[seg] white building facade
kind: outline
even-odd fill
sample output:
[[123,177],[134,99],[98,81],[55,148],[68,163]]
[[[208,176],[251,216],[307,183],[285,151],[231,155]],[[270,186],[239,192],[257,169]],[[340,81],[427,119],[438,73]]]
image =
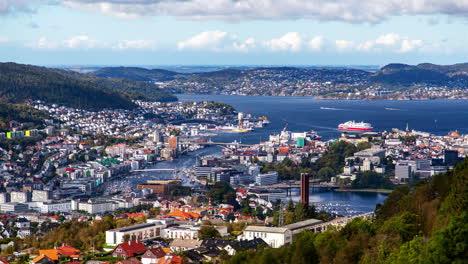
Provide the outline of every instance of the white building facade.
[[114,229],[106,231],[106,244],[108,245],[115,246],[119,244],[124,242],[124,238],[127,234],[130,240],[136,240],[143,241],[156,238],[161,237],[162,229],[166,227],[165,223],[159,222],[151,222],[153,223],[148,223],[136,225],[131,226],[122,228]]
[[278,227],[253,226],[248,226],[244,231],[243,234],[238,237],[238,240],[252,240],[256,238],[260,238],[264,240],[267,244],[273,248],[278,248],[284,245],[292,242],[292,232],[288,228]]

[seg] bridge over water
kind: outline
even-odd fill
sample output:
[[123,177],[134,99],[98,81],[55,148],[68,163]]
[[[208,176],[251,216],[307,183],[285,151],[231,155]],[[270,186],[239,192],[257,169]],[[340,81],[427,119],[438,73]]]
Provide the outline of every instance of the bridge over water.
[[332,227],[340,228],[344,226],[351,221],[356,218],[365,218],[372,217],[374,216],[374,212],[369,212],[358,215],[343,217],[339,217],[327,222],[322,223],[306,228],[312,230],[315,232],[322,232]]
[[227,146],[233,146],[246,147],[250,147],[254,145],[252,145],[239,143],[237,142],[229,142],[231,143],[223,142],[210,142],[212,141],[204,142],[188,141],[186,142],[181,142],[181,144],[199,145],[210,145]]
[[[257,188],[277,189],[285,189],[300,188],[300,181],[296,181],[292,182],[284,182],[276,184],[265,186],[258,186]],[[311,183],[309,186],[309,187],[314,188],[323,188],[336,189],[341,187],[340,185],[334,184],[315,184]]]
[[158,171],[178,171],[181,169],[138,169],[136,170],[131,170],[131,172],[143,172]]

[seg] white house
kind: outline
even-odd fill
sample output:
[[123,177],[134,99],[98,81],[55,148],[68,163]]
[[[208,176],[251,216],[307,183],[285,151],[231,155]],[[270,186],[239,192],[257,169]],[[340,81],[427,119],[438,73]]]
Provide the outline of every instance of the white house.
[[23,228],[29,228],[30,226],[30,221],[27,219],[23,217],[19,217],[21,218],[18,218],[15,224],[16,227],[20,229]]
[[186,251],[200,247],[202,243],[202,240],[194,239],[184,239],[176,238],[170,243],[170,247],[171,251],[176,252]]
[[129,236],[130,240],[137,240],[142,241],[156,238],[161,236],[162,229],[167,226],[161,222],[151,222],[153,223],[148,223],[135,225],[127,227],[114,229],[106,231],[106,244],[108,245],[115,246],[119,244],[124,242],[124,236],[127,235]]
[[17,236],[21,238],[25,238],[27,236],[31,235],[31,230],[28,228],[20,228],[17,233]]
[[160,247],[156,248],[151,248],[149,249],[142,255],[141,260],[142,264],[154,264],[158,263],[159,260],[165,256],[166,256],[166,252]]
[[240,236],[238,236],[238,240],[252,240],[255,238],[260,238],[264,240],[267,244],[274,248],[278,248],[284,245],[292,242],[292,232],[288,228],[280,227],[251,226],[248,226]]
[[72,206],[70,201],[64,201],[64,202],[44,203],[41,202],[40,207],[40,209],[41,213],[60,212],[71,212],[72,210]]
[[198,236],[198,231],[200,230],[200,226],[174,226],[172,227],[164,228],[162,236],[163,238],[172,239],[180,238],[183,239],[196,239]]

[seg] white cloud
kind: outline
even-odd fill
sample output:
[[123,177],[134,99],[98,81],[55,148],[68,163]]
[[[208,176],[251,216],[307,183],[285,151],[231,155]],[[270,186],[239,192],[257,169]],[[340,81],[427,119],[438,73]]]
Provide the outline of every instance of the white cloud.
[[[241,20],[266,19],[311,19],[328,21],[333,20],[353,22],[380,22],[392,16],[415,15],[436,15],[443,14],[451,16],[468,17],[468,1],[464,0],[382,0],[317,0],[313,1],[308,0],[198,0],[64,0],[59,3],[69,7],[95,11],[124,18],[128,18],[144,16],[174,16],[189,19]],[[14,0],[2,0],[7,2],[5,9],[9,10],[8,5],[16,5]],[[18,0],[23,3],[27,0]]]
[[318,51],[322,50],[323,46],[325,42],[325,38],[324,40],[323,36],[317,36],[309,40],[308,44],[309,48],[313,50]]
[[347,40],[336,40],[335,43],[336,48],[341,51],[348,50],[353,48],[355,44],[353,41]]
[[221,49],[221,45],[226,39],[229,33],[221,31],[206,31],[198,34],[184,41],[179,42],[177,46],[179,50],[190,49],[200,49],[219,50]]
[[74,49],[79,48],[86,49],[95,48],[100,44],[97,40],[92,39],[88,36],[84,35],[79,35],[71,38],[67,40],[63,41],[64,46],[68,48]]
[[268,48],[273,51],[291,51],[296,52],[300,50],[302,45],[302,39],[301,35],[297,32],[288,32],[279,38],[275,38],[264,42],[264,45]]
[[390,34],[385,34],[378,37],[375,42],[376,44],[389,45],[393,45],[397,43],[401,38],[398,34],[392,33],[388,33]]
[[51,41],[46,37],[41,37],[41,38],[36,41],[36,42],[29,46],[35,47],[33,48],[46,49],[54,49],[58,47],[58,44],[52,41]]
[[243,52],[247,52],[251,50],[256,48],[256,40],[253,38],[248,38],[243,42],[237,43],[239,42],[234,42],[232,46],[233,50]]
[[186,40],[180,41],[177,45],[178,50],[207,50],[219,52],[248,52],[257,47],[255,38],[248,38],[243,41],[238,39],[237,35],[222,31],[204,31],[193,36]]
[[65,40],[57,41],[51,41],[46,37],[42,37],[34,43],[25,46],[41,49],[105,49],[124,50],[135,49],[148,50],[152,50],[156,49],[156,41],[152,40],[128,40],[114,41],[108,42],[94,39],[86,35],[77,35]]
[[362,51],[370,51],[377,52],[375,51],[384,52],[407,52],[414,51],[418,50],[423,47],[424,43],[422,40],[412,39],[405,37],[399,35],[395,33],[387,33],[389,34],[384,34],[380,36],[374,40],[368,40],[362,43],[357,46],[357,50]]
[[361,51],[368,51],[372,50],[375,46],[375,41],[373,40],[367,40],[369,41],[365,41],[365,42],[358,45],[357,49]]
[[[392,33],[383,34],[373,39],[359,41],[346,39],[330,40],[323,36],[318,36],[308,37],[302,33],[294,32],[288,32],[279,37],[263,41],[251,37],[243,39],[239,38],[236,34],[218,30],[216,31],[206,31],[198,33],[183,41],[178,42],[176,48],[180,51],[192,50],[197,51],[232,52],[263,52],[267,51],[282,52],[320,51],[357,52],[392,53],[423,52],[447,52],[447,47],[442,43],[428,42]],[[130,40],[106,41],[98,40],[86,35],[77,35],[65,40],[50,40],[46,37],[42,37],[35,42],[26,46],[41,49],[101,49],[124,50],[154,50],[158,49],[158,43],[154,40],[146,40],[142,39]],[[5,37],[0,37],[0,42],[12,41]]]
[[406,53],[404,52],[409,52],[419,48],[423,47],[423,43],[424,44],[422,40],[414,40],[404,39],[401,44],[401,46],[399,50],[399,52]]
[[117,42],[112,48],[114,49],[121,50],[135,49],[146,50],[151,50],[156,49],[157,45],[156,46],[156,41],[152,40],[125,40]]
[[0,15],[3,15],[11,13],[20,11],[21,12],[29,12],[33,11],[33,7],[37,4],[41,3],[45,3],[48,1],[42,0],[0,0]]
[[0,36],[0,43],[5,42],[9,42],[10,40],[10,38],[2,36]]

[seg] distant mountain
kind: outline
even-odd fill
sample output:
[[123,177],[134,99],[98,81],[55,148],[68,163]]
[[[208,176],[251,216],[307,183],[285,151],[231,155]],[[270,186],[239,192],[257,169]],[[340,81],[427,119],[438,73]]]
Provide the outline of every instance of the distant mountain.
[[177,97],[176,97],[169,92],[159,88],[158,86],[154,84],[149,82],[145,82],[132,79],[117,78],[105,77],[99,77],[92,74],[83,74],[73,71],[69,71],[58,69],[53,69],[59,73],[74,78],[86,81],[90,81],[106,88],[119,91],[124,92],[130,96],[135,99],[150,99],[154,101],[167,102],[173,101],[177,101]]
[[423,69],[440,72],[449,76],[460,75],[468,75],[468,63],[464,63],[449,65],[439,65],[428,63],[424,63],[416,66],[417,67],[421,69]]
[[[378,98],[398,98],[402,95],[413,98],[438,98],[442,96],[454,98],[463,98],[467,92],[456,92],[465,90],[468,86],[468,63],[449,65],[438,65],[427,63],[412,65],[393,63],[385,66],[378,70],[368,71],[344,67],[267,67],[247,68],[237,67],[205,72],[191,73],[184,74],[162,69],[150,69],[134,67],[109,67],[100,69],[92,73],[94,76],[121,78],[125,80],[129,79],[146,83],[157,82],[164,82],[165,89],[177,93],[212,94],[272,95],[315,96],[326,98],[348,98],[361,99],[373,97]],[[452,93],[431,93],[427,88],[433,88],[449,90],[456,90]]]
[[447,86],[451,86],[452,83],[468,82],[468,63],[463,64],[445,65],[438,65],[427,63],[417,65],[395,64],[389,64],[385,66],[379,71],[372,75],[369,80],[372,83],[382,84],[396,86],[409,87],[415,85],[426,85]]
[[188,78],[190,79],[209,79],[222,81],[226,81],[238,78],[240,78],[249,70],[229,69],[224,69],[222,70],[214,71],[210,72],[206,72],[194,74],[193,75]]
[[109,89],[93,82],[71,77],[56,70],[42,67],[12,63],[0,63],[0,100],[4,102],[13,103],[21,103],[28,99],[39,100],[43,100],[49,103],[56,103],[69,106],[89,109],[100,108],[116,108],[131,109],[136,107],[132,102],[128,95],[115,91]]
[[116,78],[130,79],[132,80],[148,82],[156,82],[173,80],[176,76],[183,75],[176,72],[160,69],[150,69],[135,67],[104,67],[90,74],[101,77]]
[[[309,87],[309,90],[298,90],[303,86],[314,83],[331,82],[337,84],[350,83],[357,85],[367,80],[371,73],[366,71],[351,69],[330,69],[320,68],[314,69],[290,67],[261,67],[261,68],[242,70],[236,69],[226,69],[218,71],[194,74],[183,78],[178,78],[172,81],[167,82],[166,87],[174,92],[187,93],[204,93],[227,94],[260,95],[316,95],[320,87]],[[314,94],[307,94],[313,90]]]
[[119,80],[104,78],[68,71],[35,66],[12,63],[0,63],[0,102],[15,103],[21,103],[28,99],[41,100],[51,103],[55,103],[73,107],[88,109],[116,108],[127,109],[132,109],[137,106],[130,99],[146,99],[145,95],[145,89],[155,91],[165,100],[172,100],[177,99],[168,93],[148,84],[127,80]]

